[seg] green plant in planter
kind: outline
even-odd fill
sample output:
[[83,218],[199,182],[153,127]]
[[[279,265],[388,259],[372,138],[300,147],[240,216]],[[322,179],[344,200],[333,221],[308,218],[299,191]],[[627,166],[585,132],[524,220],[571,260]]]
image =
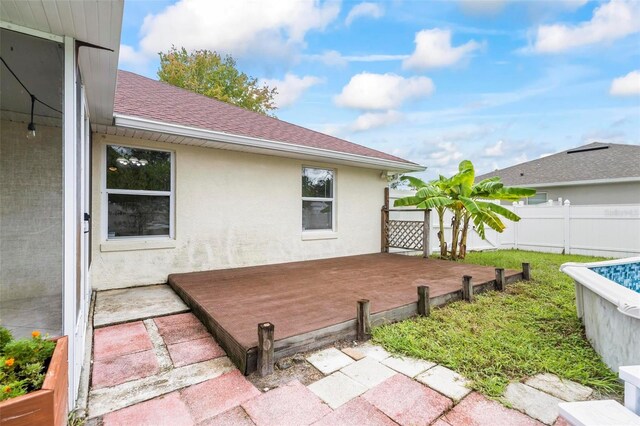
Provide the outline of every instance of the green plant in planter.
[[57,343],[44,339],[39,331],[33,331],[31,339],[14,340],[10,332],[5,328],[0,326],[0,401],[22,395],[40,389],[44,380],[47,366]]

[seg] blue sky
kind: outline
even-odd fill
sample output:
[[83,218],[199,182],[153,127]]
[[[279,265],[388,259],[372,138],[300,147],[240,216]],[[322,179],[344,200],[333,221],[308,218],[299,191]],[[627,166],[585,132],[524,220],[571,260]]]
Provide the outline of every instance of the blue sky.
[[190,49],[209,49],[235,56],[240,69],[279,89],[277,118],[285,120],[415,161],[428,167],[425,179],[453,172],[462,159],[472,159],[479,174],[594,141],[640,144],[640,1],[516,1],[496,0],[406,1],[402,0],[379,2],[291,0],[221,0],[139,1],[126,1],[119,67],[155,78],[158,65],[157,51],[166,51],[172,44]]

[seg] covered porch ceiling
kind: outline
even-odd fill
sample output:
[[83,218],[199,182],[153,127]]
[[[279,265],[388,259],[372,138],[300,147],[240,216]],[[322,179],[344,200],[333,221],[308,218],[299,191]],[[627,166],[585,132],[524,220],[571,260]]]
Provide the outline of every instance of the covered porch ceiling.
[[61,42],[61,37],[67,36],[72,37],[78,41],[102,47],[111,50],[83,47],[78,49],[78,63],[85,84],[90,116],[92,123],[111,124],[113,119],[113,107],[124,3],[124,0],[114,0],[110,1],[90,0],[77,1],[71,0],[1,0],[0,5],[0,27],[10,30],[20,31],[24,28],[41,32],[42,37]]

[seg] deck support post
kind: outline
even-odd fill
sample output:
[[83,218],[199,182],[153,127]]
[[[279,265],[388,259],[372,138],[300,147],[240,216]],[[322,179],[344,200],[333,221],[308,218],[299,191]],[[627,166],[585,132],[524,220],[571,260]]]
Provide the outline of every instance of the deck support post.
[[500,291],[504,291],[506,286],[505,269],[503,268],[495,268],[496,286],[496,290]]
[[418,315],[423,316],[430,316],[430,290],[429,286],[417,286],[418,298],[418,306],[417,304]]
[[257,368],[259,376],[266,376],[272,374],[274,370],[274,324],[267,322],[258,324],[258,341],[257,364]]
[[423,232],[423,258],[428,258],[430,254],[430,210],[428,209],[424,211]]
[[362,299],[357,301],[357,340],[366,340],[370,337],[371,331],[370,306],[370,301],[366,299]]
[[468,275],[464,275],[463,278],[462,282],[462,286],[463,300],[467,301],[472,302],[474,298],[473,291],[472,276]]
[[522,263],[522,274],[523,280],[527,281],[531,280],[530,267],[530,263]]

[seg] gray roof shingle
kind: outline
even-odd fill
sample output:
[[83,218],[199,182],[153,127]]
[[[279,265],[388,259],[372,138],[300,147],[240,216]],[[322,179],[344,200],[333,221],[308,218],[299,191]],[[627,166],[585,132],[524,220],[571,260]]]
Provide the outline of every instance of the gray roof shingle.
[[410,165],[414,163],[395,156],[277,119],[260,114],[165,83],[119,69],[118,74],[114,110],[116,114],[138,117],[163,122],[237,135],[282,142],[303,146],[328,150],[405,163]]
[[548,183],[629,178],[640,178],[640,145],[632,145],[594,142],[589,144],[516,165],[477,176],[476,181],[495,176],[500,176],[506,185],[538,185]]

